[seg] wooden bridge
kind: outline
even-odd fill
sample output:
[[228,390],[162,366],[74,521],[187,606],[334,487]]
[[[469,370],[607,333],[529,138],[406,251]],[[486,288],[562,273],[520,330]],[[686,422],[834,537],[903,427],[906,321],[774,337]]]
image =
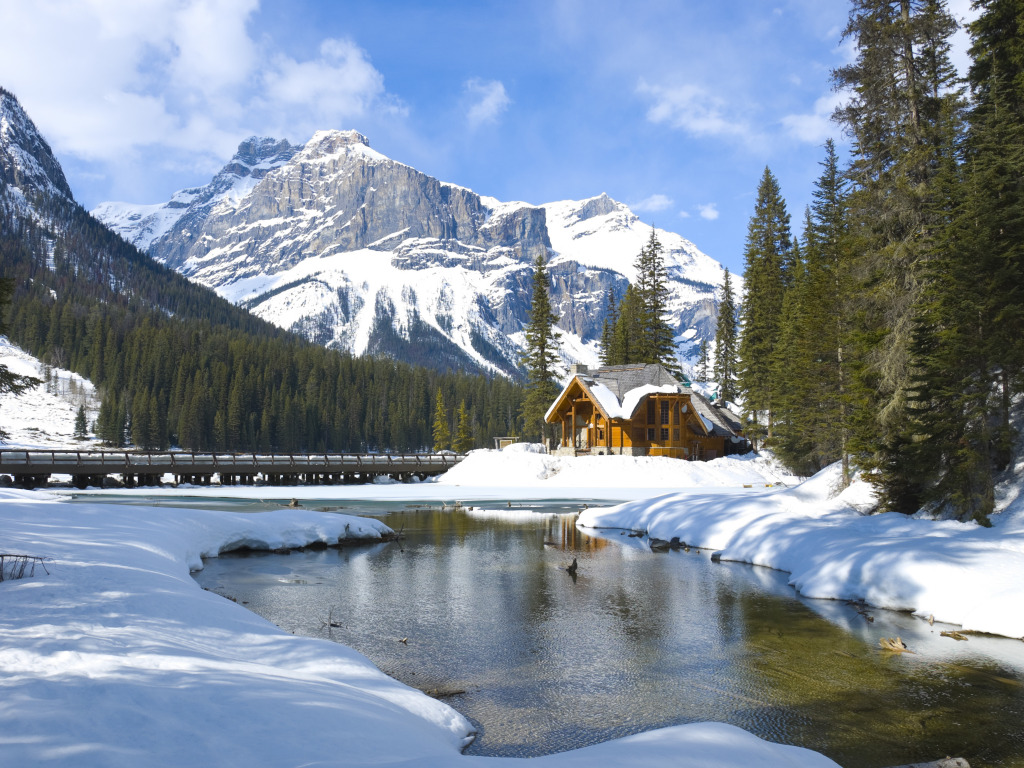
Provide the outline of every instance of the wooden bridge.
[[295,454],[170,452],[148,453],[121,451],[27,450],[0,450],[0,475],[12,475],[15,484],[29,489],[47,485],[52,475],[71,475],[72,484],[80,488],[103,485],[109,475],[120,475],[125,487],[159,485],[169,473],[177,484],[210,485],[216,475],[221,485],[251,485],[259,481],[271,485],[301,485],[366,483],[382,476],[405,482],[414,478],[423,479],[446,472],[465,457],[454,454]]

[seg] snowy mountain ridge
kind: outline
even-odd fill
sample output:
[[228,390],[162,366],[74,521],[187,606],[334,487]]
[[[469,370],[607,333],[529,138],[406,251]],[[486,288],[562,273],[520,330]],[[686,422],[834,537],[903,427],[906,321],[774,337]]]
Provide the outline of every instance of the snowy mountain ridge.
[[[620,296],[634,276],[634,262],[651,231],[627,207],[603,194],[586,200],[548,203],[503,202],[439,180],[373,150],[364,136],[355,131],[320,130],[303,147],[268,138],[248,138],[225,168],[206,186],[181,191],[161,206],[102,203],[92,214],[157,259],[275,324],[299,332],[315,342],[361,354],[381,354],[438,367],[472,367],[515,376],[528,314],[533,262],[538,255],[548,260],[553,308],[559,314],[564,361],[596,364],[608,288]],[[670,317],[683,355],[693,354],[694,341],[713,336],[723,268],[680,235],[658,229],[670,280]]]

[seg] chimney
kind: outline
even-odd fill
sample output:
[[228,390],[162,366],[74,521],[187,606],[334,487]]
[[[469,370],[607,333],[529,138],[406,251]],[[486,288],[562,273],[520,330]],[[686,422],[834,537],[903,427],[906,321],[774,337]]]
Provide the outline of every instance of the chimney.
[[570,375],[585,375],[589,373],[588,366],[584,364],[577,363],[570,365],[569,370]]

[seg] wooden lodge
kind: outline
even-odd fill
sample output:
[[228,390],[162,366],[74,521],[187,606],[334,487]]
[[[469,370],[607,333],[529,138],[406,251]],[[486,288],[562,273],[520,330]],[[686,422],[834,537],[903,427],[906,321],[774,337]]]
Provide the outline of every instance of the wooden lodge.
[[749,450],[749,442],[742,436],[742,420],[723,406],[715,404],[686,384],[682,384],[660,365],[635,364],[604,367],[590,370],[583,366],[574,366],[572,378],[549,409],[545,417],[547,422],[561,425],[561,438],[557,454],[616,454],[638,456],[666,456],[691,460],[708,460]]

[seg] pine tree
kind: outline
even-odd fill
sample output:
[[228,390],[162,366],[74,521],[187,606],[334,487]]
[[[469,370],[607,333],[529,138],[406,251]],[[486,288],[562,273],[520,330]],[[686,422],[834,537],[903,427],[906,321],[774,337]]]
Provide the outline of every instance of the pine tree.
[[624,365],[641,361],[640,352],[643,316],[640,297],[636,286],[629,284],[617,308],[615,325],[612,333],[610,350],[603,362],[607,365]]
[[527,391],[523,406],[524,434],[530,438],[542,437],[545,432],[544,416],[558,393],[558,388],[554,380],[554,369],[558,362],[556,332],[553,328],[559,317],[551,309],[549,293],[549,284],[544,257],[538,256],[534,263],[533,287],[529,322],[525,330],[526,348],[521,360],[527,374]]
[[609,287],[607,291],[605,314],[600,342],[600,356],[603,365],[614,365],[616,356],[614,336],[619,314],[618,306],[613,288]]
[[664,263],[663,248],[656,235],[656,231],[652,226],[649,240],[641,250],[635,265],[637,276],[636,293],[639,300],[639,321],[640,335],[636,346],[635,359],[626,362],[657,363],[678,374],[674,337],[674,333],[666,318],[669,295],[667,284],[667,271]]
[[702,338],[700,342],[695,375],[697,381],[704,382],[708,381],[710,363],[709,356],[708,340]]
[[433,435],[433,450],[437,452],[451,449],[451,435],[448,421],[448,417],[444,402],[444,398],[440,386],[436,394],[432,437]]
[[776,408],[776,452],[796,474],[810,474],[837,460],[843,460],[844,480],[849,480],[849,465],[846,447],[849,428],[845,387],[849,374],[844,356],[846,340],[846,295],[849,283],[849,258],[844,186],[834,145],[830,139],[827,143],[822,175],[815,184],[813,205],[806,213],[803,245],[794,263],[794,281],[784,300],[780,346],[776,353],[776,377],[781,387]]
[[724,402],[734,401],[738,395],[737,376],[738,363],[737,359],[738,343],[737,315],[730,273],[726,267],[724,274],[721,299],[719,303],[715,342],[714,377],[718,384],[719,399]]
[[457,453],[464,454],[473,449],[474,442],[470,422],[469,414],[467,410],[465,401],[461,401],[458,412],[456,435],[453,448]]
[[87,439],[88,433],[88,427],[86,411],[84,404],[80,404],[76,414],[74,425],[74,431],[73,435],[75,440],[83,440]]
[[787,284],[792,284],[793,245],[790,229],[790,218],[777,180],[769,169],[765,168],[758,190],[754,213],[749,223],[744,256],[746,295],[742,311],[743,319],[738,355],[741,362],[738,374],[739,387],[751,422],[750,435],[752,442],[762,439],[770,440],[772,436],[774,399],[778,396],[779,384],[774,374],[774,363]]
[[854,301],[850,314],[858,320],[850,335],[853,376],[849,399],[857,411],[850,440],[862,468],[877,486],[883,508],[911,512],[918,510],[936,470],[915,446],[922,444],[910,410],[922,404],[920,393],[914,394],[914,344],[923,352],[930,342],[912,343],[923,303],[931,272],[927,265],[948,222],[948,204],[938,177],[952,155],[960,128],[962,98],[948,54],[950,38],[957,26],[940,0],[854,0],[844,38],[857,44],[857,61],[833,72],[834,87],[851,91],[853,96],[835,115],[853,139],[852,162],[848,175],[854,188],[849,198],[852,225],[857,231]]

